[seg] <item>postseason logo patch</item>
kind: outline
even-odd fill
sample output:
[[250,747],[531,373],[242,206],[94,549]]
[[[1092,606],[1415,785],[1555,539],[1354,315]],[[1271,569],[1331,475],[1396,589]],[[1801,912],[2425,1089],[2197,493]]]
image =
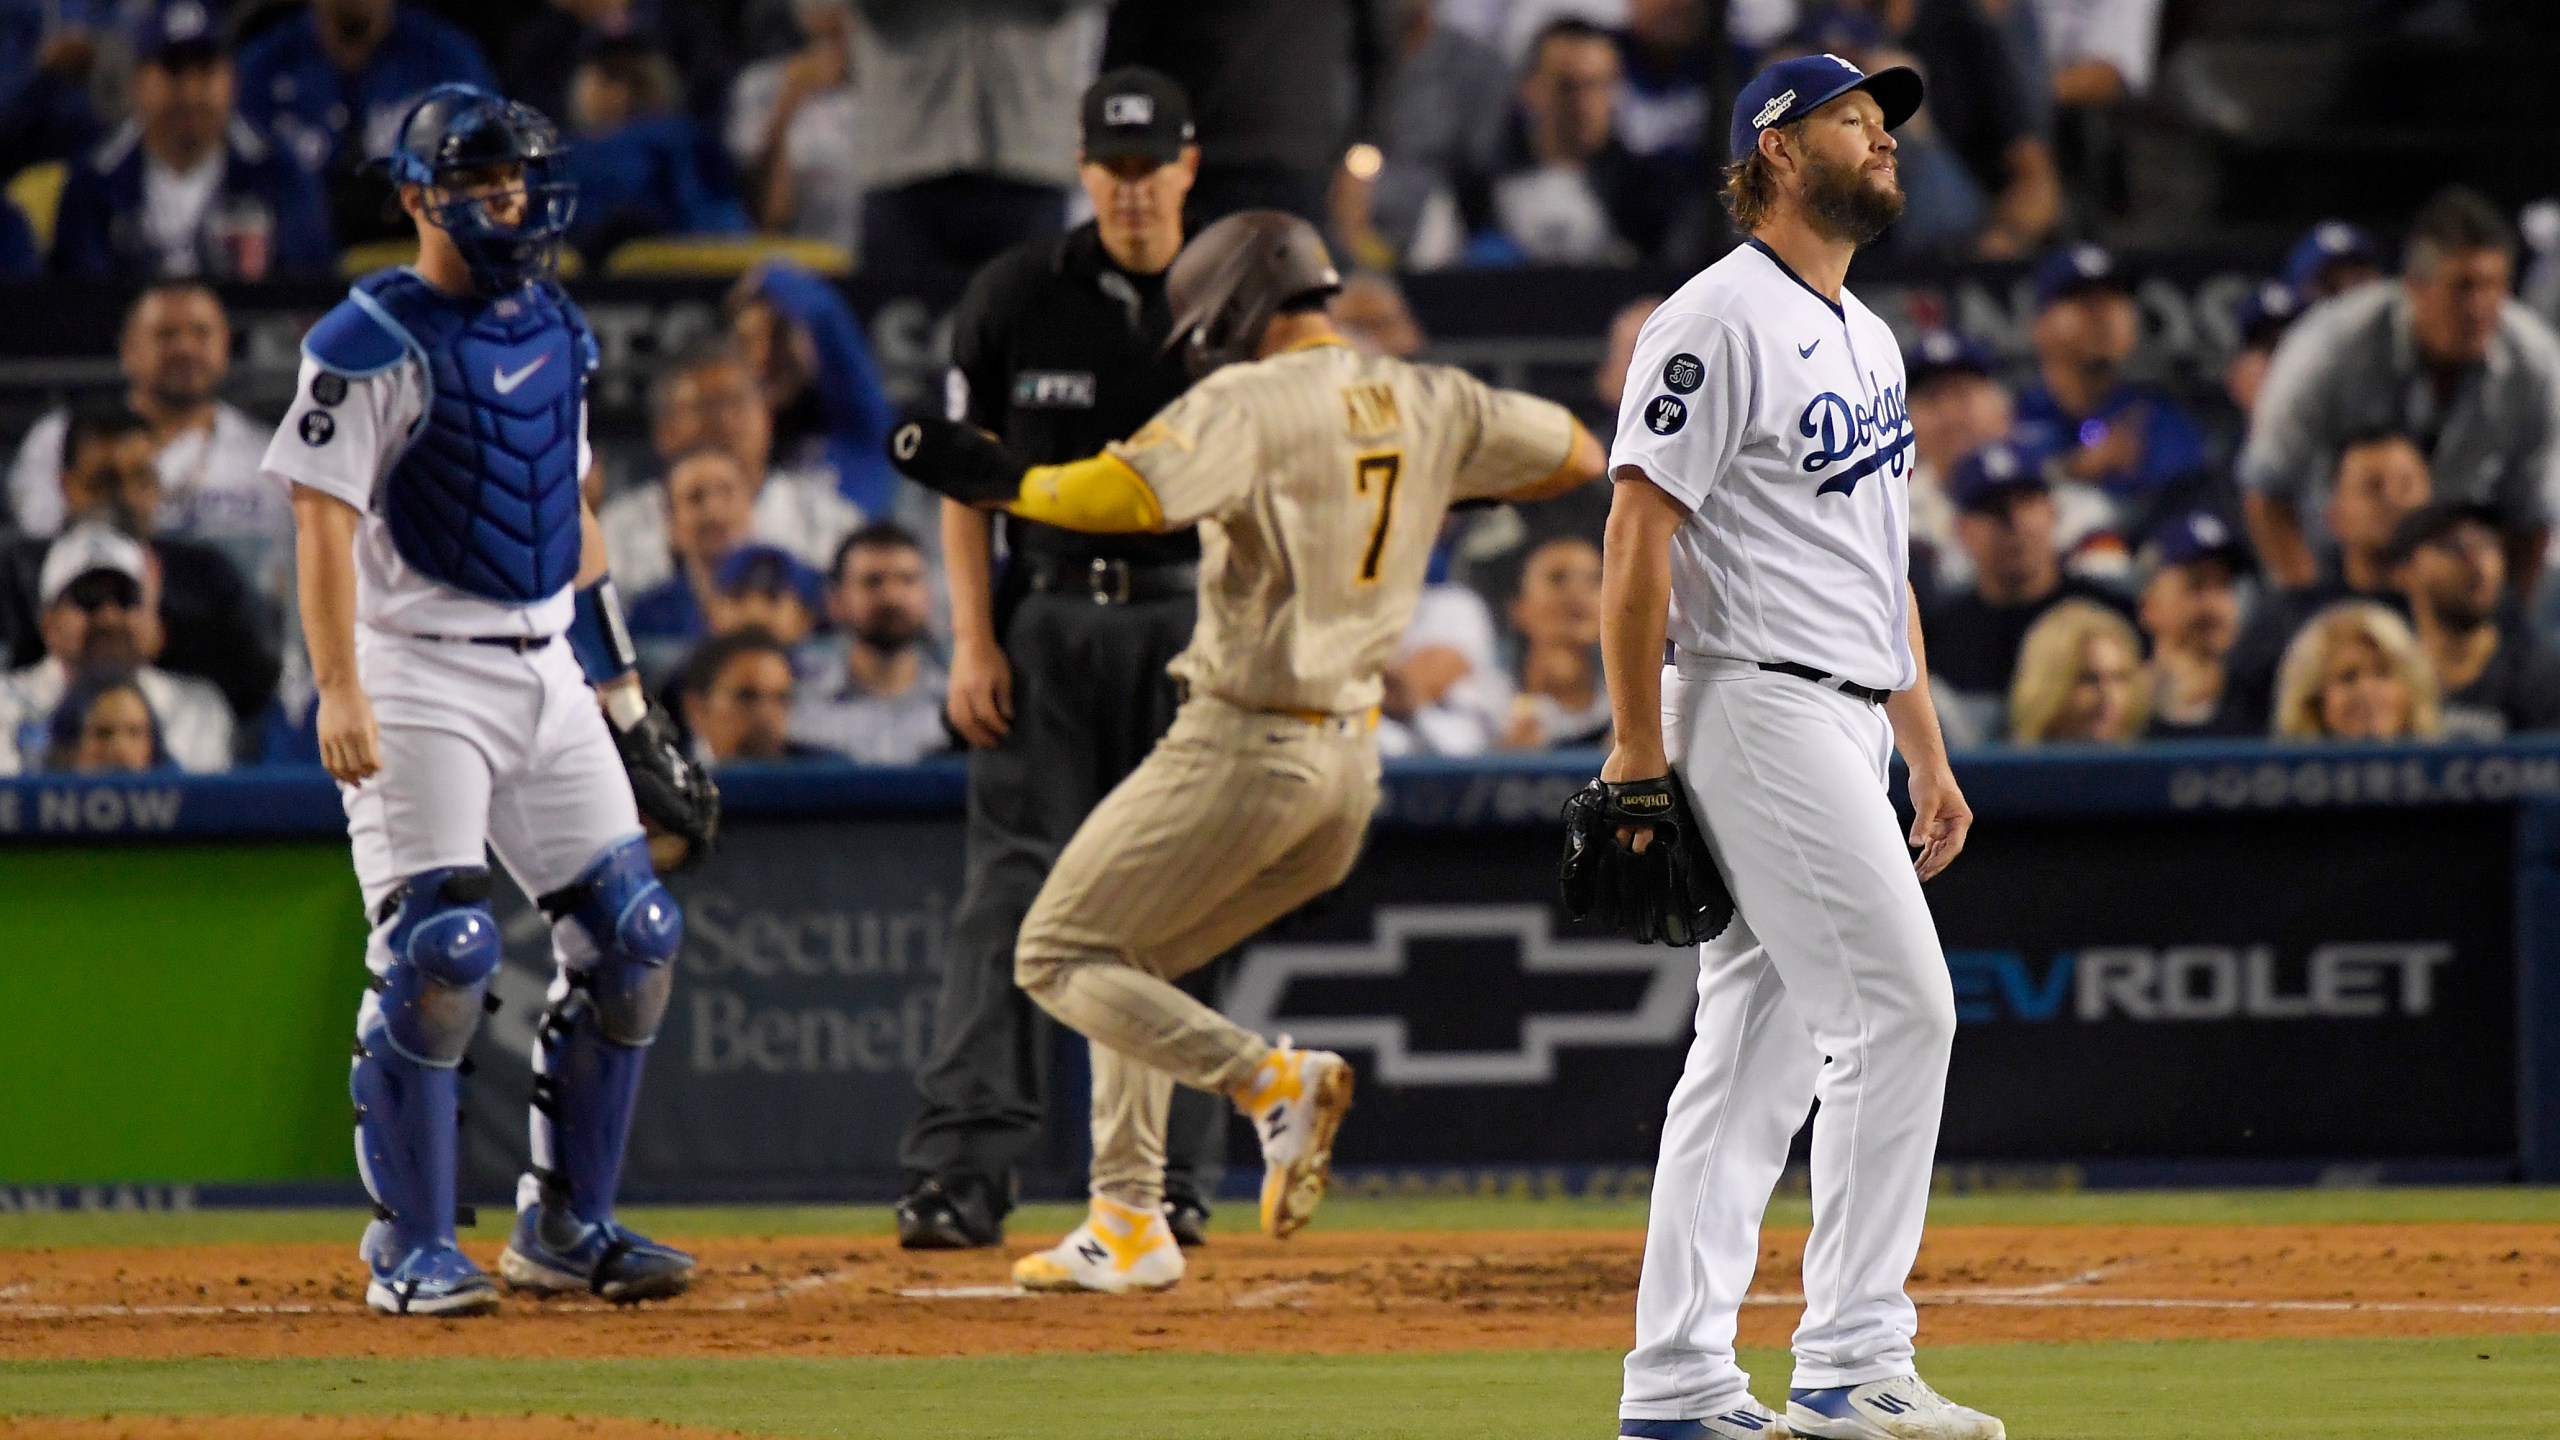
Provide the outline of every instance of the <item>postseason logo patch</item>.
[[1685,403],[1672,395],[1661,395],[1649,402],[1645,412],[1645,422],[1649,430],[1658,435],[1669,436],[1679,431],[1684,425],[1687,417]]
[[306,444],[313,447],[324,446],[333,439],[335,431],[334,421],[329,415],[321,411],[314,410],[305,413],[299,423],[298,432]]
[[1703,364],[1697,356],[1683,352],[1674,355],[1665,363],[1662,374],[1664,385],[1673,392],[1684,395],[1694,393],[1703,383]]
[[334,407],[343,402],[349,392],[348,382],[344,376],[329,371],[322,371],[315,374],[310,386],[310,394],[316,404],[326,407]]

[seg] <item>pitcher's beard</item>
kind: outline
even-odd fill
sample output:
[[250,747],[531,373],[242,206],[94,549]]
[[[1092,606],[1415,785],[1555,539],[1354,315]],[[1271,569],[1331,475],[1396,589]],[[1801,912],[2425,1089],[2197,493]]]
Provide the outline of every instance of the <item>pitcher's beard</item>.
[[1803,201],[1808,218],[1819,228],[1833,237],[1861,246],[1875,239],[1904,212],[1907,201],[1897,184],[1881,189],[1869,182],[1864,166],[1835,165],[1815,158],[1807,167]]

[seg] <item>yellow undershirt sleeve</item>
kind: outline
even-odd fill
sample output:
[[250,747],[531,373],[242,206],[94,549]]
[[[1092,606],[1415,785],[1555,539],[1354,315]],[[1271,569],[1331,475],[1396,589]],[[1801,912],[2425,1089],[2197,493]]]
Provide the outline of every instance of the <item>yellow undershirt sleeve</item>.
[[1143,477],[1132,467],[1115,456],[1104,454],[1064,464],[1036,466],[1025,473],[1018,498],[1007,508],[1024,518],[1077,531],[1100,533],[1144,533],[1161,531],[1164,519],[1162,505]]

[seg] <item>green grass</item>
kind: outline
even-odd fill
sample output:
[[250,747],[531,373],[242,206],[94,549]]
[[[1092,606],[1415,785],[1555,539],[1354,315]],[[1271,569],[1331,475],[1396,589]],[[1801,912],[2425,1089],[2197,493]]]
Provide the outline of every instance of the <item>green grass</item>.
[[[619,1414],[816,1440],[933,1436],[938,1440],[1189,1440],[1207,1434],[1270,1440],[1531,1440],[1607,1434],[1618,1385],[1615,1353],[1576,1351],[1397,1357],[1142,1356],[924,1360],[526,1361],[452,1360],[0,1362],[0,1414],[525,1412]],[[2545,1440],[2560,1412],[2560,1337],[1951,1347],[1928,1352],[1928,1375],[1950,1394],[2002,1414],[2019,1440],[2395,1440],[2418,1433]],[[1782,1399],[1783,1355],[1747,1354],[1763,1398]]]
[[[2560,1223],[2560,1187],[1949,1194],[1932,1201],[1932,1225],[2167,1224],[2272,1224],[2434,1222]],[[0,1214],[0,1247],[344,1241],[361,1229],[364,1217],[357,1210],[203,1210],[173,1212]],[[1344,1197],[1327,1202],[1319,1224],[1339,1230],[1639,1229],[1646,1219],[1642,1202],[1471,1198],[1367,1199]],[[700,1238],[889,1234],[890,1212],[881,1206],[810,1206],[806,1207],[634,1208],[632,1223],[652,1233]],[[1022,1236],[1063,1233],[1081,1218],[1077,1207],[1033,1204],[1016,1213],[1009,1225]],[[1232,1234],[1251,1230],[1256,1220],[1250,1201],[1229,1201],[1216,1212],[1215,1228]],[[1805,1201],[1781,1198],[1769,1210],[1772,1225],[1803,1226],[1811,1219]],[[488,1206],[478,1229],[464,1238],[497,1242],[511,1218],[500,1207]]]

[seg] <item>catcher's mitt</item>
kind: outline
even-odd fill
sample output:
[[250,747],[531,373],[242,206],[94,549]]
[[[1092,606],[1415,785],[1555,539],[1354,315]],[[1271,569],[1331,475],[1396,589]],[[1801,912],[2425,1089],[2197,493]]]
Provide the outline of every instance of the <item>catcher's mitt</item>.
[[[1720,935],[1735,914],[1735,904],[1706,846],[1704,834],[1675,775],[1615,784],[1596,779],[1569,799],[1562,810],[1567,842],[1558,884],[1565,909],[1573,919],[1591,919],[1642,943],[1697,945]],[[1651,828],[1652,839],[1641,853],[1618,838],[1620,828]]]
[[682,869],[701,858],[716,840],[720,813],[720,791],[706,770],[688,758],[678,744],[672,724],[663,708],[653,704],[640,722],[626,731],[609,725],[628,774],[637,808],[653,828],[684,842],[684,852],[670,868]]

